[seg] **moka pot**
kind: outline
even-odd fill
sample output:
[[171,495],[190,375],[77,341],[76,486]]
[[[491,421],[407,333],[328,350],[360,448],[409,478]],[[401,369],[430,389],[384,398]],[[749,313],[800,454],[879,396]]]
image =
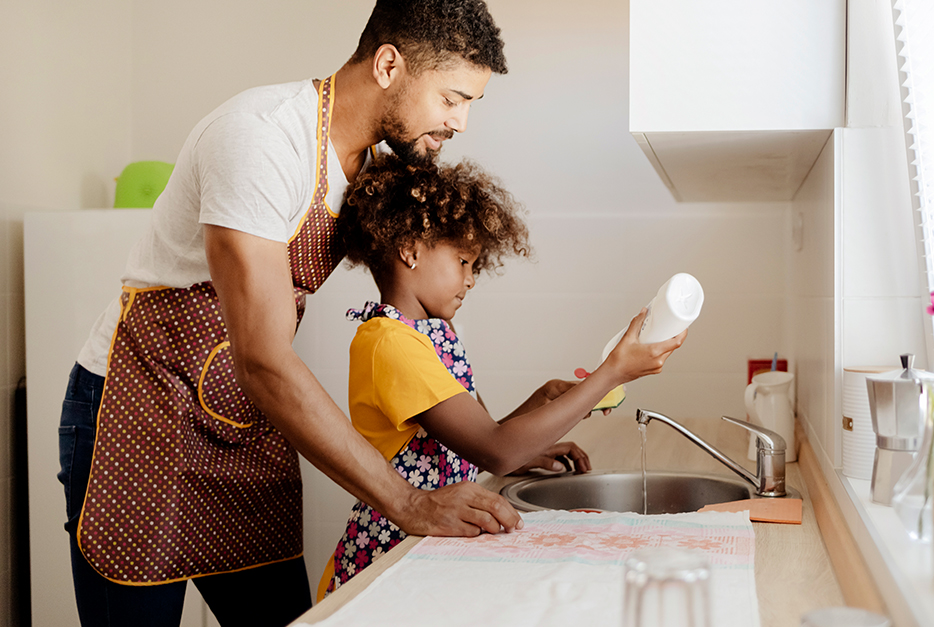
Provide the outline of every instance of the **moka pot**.
[[876,436],[876,447],[872,474],[871,501],[885,505],[890,505],[895,484],[911,463],[915,453],[919,448],[923,437],[924,415],[922,381],[934,382],[934,374],[913,368],[914,354],[904,354],[900,356],[903,369],[866,377],[872,426]]

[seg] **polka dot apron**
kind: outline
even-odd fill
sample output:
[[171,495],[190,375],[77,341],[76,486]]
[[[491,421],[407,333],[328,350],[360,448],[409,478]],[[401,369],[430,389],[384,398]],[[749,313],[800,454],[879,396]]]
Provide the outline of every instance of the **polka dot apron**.
[[[326,589],[330,594],[357,573],[404,539],[406,534],[378,512],[359,500],[353,508],[344,533],[333,556],[334,574]],[[449,449],[420,428],[414,438],[389,461],[395,469],[415,487],[430,490],[463,481],[476,481],[478,468]],[[473,374],[462,344],[448,323],[440,319],[410,320],[390,305],[368,302],[363,310],[348,310],[347,317],[352,320],[365,321],[378,316],[399,320],[419,332],[429,337],[440,360],[469,393],[476,395]]]
[[[210,281],[186,288],[123,289],[122,310],[110,353],[89,484],[79,524],[78,542],[89,563],[106,578],[121,583],[144,585],[181,580],[200,575],[232,571],[293,558],[302,554],[301,479],[296,451],[245,395],[235,381],[229,340],[216,293]],[[326,208],[328,133],[332,96],[332,76],[319,84],[317,180],[313,202],[287,246],[299,322],[304,311],[305,295],[316,291],[344,256],[334,232],[335,217]]]

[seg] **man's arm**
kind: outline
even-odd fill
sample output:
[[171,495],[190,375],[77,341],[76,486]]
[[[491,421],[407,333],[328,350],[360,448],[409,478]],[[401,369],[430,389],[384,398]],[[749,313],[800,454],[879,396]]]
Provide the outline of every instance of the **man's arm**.
[[401,477],[368,442],[361,437],[293,349],[296,313],[286,245],[224,227],[205,225],[205,245],[212,281],[220,301],[231,344],[236,379],[247,395],[303,456],[353,495],[374,507],[410,534],[472,536],[484,531],[493,533],[521,527],[521,518],[503,498],[467,481],[434,491],[416,490]]

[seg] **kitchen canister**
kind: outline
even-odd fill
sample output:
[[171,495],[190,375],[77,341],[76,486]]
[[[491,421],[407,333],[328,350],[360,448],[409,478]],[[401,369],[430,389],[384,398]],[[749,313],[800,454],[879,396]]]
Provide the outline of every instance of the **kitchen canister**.
[[866,380],[867,376],[877,375],[892,370],[890,366],[857,366],[844,368],[843,376],[842,423],[842,473],[849,478],[871,481],[876,447],[876,436],[873,428]]

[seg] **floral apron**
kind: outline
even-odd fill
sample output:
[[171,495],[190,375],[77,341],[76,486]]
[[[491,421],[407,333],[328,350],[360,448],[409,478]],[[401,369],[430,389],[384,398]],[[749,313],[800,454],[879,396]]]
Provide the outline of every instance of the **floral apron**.
[[[404,539],[407,534],[365,503],[358,501],[353,508],[344,533],[333,556],[334,574],[327,587],[328,595],[356,574]],[[414,487],[429,490],[464,481],[476,481],[478,468],[449,449],[426,433],[422,428],[389,462]],[[411,320],[389,305],[368,302],[362,311],[352,309],[347,312],[348,319],[364,322],[374,317],[382,316],[398,320],[430,338],[439,358],[451,374],[469,392],[475,395],[474,379],[471,368],[462,344],[448,323],[440,319]]]
[[[297,557],[302,553],[301,477],[296,451],[246,396],[235,381],[229,340],[213,284],[209,281],[186,288],[123,289],[121,314],[111,348],[88,488],[79,524],[78,543],[89,563],[105,577],[118,583],[149,585],[238,570]],[[332,77],[320,82],[317,141],[316,186],[313,201],[287,246],[299,323],[304,311],[306,294],[315,292],[344,256],[334,230],[335,218],[326,207],[328,136],[333,90]]]

